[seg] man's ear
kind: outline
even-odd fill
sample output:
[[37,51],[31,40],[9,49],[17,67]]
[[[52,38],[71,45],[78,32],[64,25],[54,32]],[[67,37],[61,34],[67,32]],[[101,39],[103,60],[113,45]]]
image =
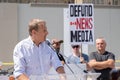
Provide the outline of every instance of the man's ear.
[[32,30],[32,34],[36,34],[36,31],[34,30]]

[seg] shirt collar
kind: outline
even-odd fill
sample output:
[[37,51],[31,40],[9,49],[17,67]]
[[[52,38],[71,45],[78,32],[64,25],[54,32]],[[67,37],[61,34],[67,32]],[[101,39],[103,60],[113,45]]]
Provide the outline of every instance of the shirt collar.
[[31,36],[28,37],[28,38],[31,44],[35,45],[33,41],[32,40]]

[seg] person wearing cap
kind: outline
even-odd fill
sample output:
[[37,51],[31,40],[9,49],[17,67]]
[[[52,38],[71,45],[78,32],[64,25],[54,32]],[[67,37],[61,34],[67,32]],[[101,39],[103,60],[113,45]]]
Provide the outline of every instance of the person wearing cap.
[[65,60],[63,56],[60,51],[60,47],[62,42],[63,44],[63,40],[53,39],[52,40],[52,45],[56,52],[60,61],[61,61],[63,65],[65,64]]
[[0,61],[0,71],[2,69],[3,63],[4,62]]
[[70,56],[68,57],[67,62],[68,63],[75,63],[73,64],[85,63],[89,61],[89,59],[88,55],[80,52],[80,45],[71,45],[72,49],[72,52]]

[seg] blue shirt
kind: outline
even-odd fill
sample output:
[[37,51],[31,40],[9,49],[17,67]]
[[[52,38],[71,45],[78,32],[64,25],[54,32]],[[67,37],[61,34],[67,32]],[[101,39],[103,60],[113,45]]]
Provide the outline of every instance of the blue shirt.
[[32,75],[36,75],[47,74],[49,71],[52,65],[56,70],[59,66],[63,66],[62,65],[59,59],[54,51],[50,48],[46,42],[47,41],[45,41],[40,44],[39,43],[39,47],[34,44],[30,37],[28,38],[24,40],[23,40],[16,45],[14,51],[13,57],[14,61],[14,75],[15,77],[19,76],[19,75],[24,73],[25,74],[28,76]]
[[[80,57],[78,56],[74,56],[73,54],[69,56],[67,60],[67,64],[68,63],[80,64],[81,62],[80,61]],[[89,60],[89,58],[87,54],[82,53],[82,56],[87,63]]]

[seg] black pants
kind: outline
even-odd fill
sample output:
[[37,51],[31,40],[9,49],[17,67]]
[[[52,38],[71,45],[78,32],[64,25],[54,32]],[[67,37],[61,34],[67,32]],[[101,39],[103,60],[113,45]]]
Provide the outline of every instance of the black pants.
[[110,80],[110,78],[108,77],[103,77],[105,78],[100,77],[96,79],[99,80]]

